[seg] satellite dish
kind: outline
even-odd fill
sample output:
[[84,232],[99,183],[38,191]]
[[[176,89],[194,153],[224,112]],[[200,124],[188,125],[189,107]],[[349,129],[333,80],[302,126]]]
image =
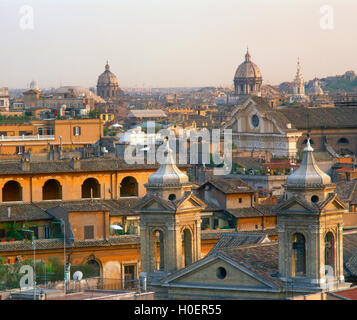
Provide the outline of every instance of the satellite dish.
[[84,274],[80,271],[76,271],[73,275],[73,280],[81,281],[80,280],[82,279],[83,275]]

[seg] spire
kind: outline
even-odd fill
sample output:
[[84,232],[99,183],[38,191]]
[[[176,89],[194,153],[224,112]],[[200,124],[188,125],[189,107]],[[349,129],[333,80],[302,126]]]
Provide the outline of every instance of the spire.
[[250,55],[248,45],[247,48],[247,52],[245,56],[245,61],[248,62],[250,61],[251,56]]
[[110,70],[110,68],[108,60],[107,61],[107,62],[105,66],[105,70],[108,71]]
[[324,171],[319,168],[315,160],[313,153],[314,149],[312,148],[311,143],[309,136],[308,135],[306,146],[304,149],[304,153],[302,161],[299,168],[292,173],[286,180],[287,185],[297,185],[301,186],[316,185],[316,184],[321,185],[330,184],[331,180],[330,176],[325,173]]
[[165,160],[160,166],[157,171],[150,176],[148,180],[148,184],[183,184],[188,183],[188,176],[185,174],[176,166],[173,151],[170,147],[167,139],[164,143],[164,152]]

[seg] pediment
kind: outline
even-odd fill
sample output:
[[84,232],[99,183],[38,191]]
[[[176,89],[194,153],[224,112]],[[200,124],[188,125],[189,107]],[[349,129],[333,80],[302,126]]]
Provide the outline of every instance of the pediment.
[[347,206],[337,197],[335,197],[331,199],[323,206],[323,211],[330,211],[339,210],[343,210],[347,209]]
[[159,200],[161,199],[156,198],[152,198],[150,199],[149,199],[136,208],[137,211],[142,211],[149,210],[147,211],[156,210],[163,211],[172,210],[172,208],[162,201]]
[[317,211],[312,207],[308,205],[308,204],[301,200],[296,198],[291,198],[291,199],[281,204],[278,208],[277,206],[276,211],[292,212],[299,213],[299,212],[304,213],[314,213]]
[[177,208],[179,210],[187,209],[204,208],[205,206],[205,204],[199,199],[193,195],[191,193],[191,195],[179,204]]
[[[183,285],[200,286],[200,285],[213,287],[216,286],[222,287],[226,286],[233,287],[254,287],[269,288],[272,287],[262,281],[253,273],[249,272],[249,270],[245,270],[239,266],[218,256],[213,257],[209,256],[184,269],[182,269],[175,274],[171,275],[166,283],[173,285]],[[222,269],[226,276],[222,277]]]

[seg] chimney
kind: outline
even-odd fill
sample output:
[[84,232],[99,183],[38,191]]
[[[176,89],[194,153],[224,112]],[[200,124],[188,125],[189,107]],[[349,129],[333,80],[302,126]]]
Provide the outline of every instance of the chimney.
[[11,217],[11,207],[7,207],[6,210],[6,217],[9,218]]
[[31,171],[30,170],[30,163],[29,159],[28,159],[24,157],[25,158],[21,158],[20,167],[21,165],[21,170],[25,172]]
[[72,168],[75,170],[79,170],[81,167],[80,162],[80,158],[78,157],[73,157],[71,161]]

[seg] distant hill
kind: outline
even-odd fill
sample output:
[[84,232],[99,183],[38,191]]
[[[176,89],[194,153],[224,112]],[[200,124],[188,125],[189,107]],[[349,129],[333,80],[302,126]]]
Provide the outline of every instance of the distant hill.
[[[319,79],[319,83],[323,90],[329,92],[357,92],[357,74],[353,71],[348,71],[341,75],[331,76]],[[286,93],[292,93],[292,82],[284,82],[279,85],[279,91]],[[305,89],[310,88],[313,84],[313,80],[309,80],[305,85]]]

